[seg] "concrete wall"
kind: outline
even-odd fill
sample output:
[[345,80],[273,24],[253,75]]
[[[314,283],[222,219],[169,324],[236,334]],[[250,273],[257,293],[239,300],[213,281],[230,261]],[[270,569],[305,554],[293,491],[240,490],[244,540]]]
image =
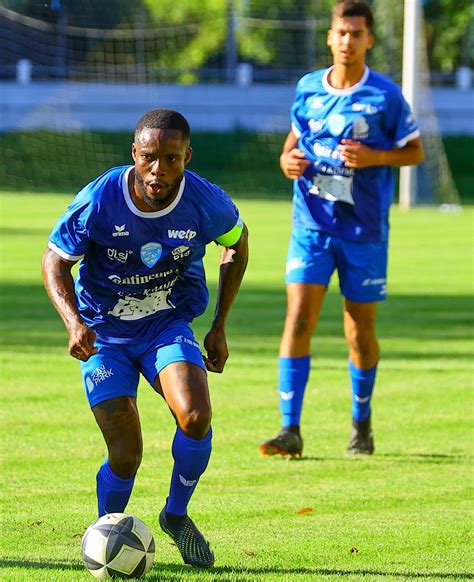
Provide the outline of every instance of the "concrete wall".
[[[247,87],[228,85],[195,85],[191,86],[72,83],[45,82],[25,84],[0,82],[0,131],[13,130],[51,129],[64,130],[131,130],[140,116],[151,108],[164,107],[179,110],[187,117],[193,130],[227,131],[237,127],[261,131],[287,131],[289,127],[289,109],[294,93],[294,86],[268,85],[252,85]],[[462,91],[458,89],[442,88],[432,90],[433,105],[436,111],[440,130],[443,134],[474,134],[474,89]],[[430,110],[430,103],[424,105],[419,117]]]

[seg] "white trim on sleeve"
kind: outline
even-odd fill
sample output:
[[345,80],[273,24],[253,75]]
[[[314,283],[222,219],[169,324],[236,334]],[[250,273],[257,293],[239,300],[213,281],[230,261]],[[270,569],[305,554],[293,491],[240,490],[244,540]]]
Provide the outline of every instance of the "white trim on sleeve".
[[408,142],[409,142],[419,137],[420,137],[420,131],[421,130],[417,129],[416,130],[412,132],[403,138],[394,143],[397,148],[402,148],[406,146]]
[[296,126],[293,122],[291,125],[291,128],[295,136],[298,138],[301,136],[301,132]]
[[81,260],[84,256],[84,255],[77,256],[71,255],[67,253],[61,249],[51,241],[48,241],[48,247],[57,254],[63,258],[70,261],[77,261]]

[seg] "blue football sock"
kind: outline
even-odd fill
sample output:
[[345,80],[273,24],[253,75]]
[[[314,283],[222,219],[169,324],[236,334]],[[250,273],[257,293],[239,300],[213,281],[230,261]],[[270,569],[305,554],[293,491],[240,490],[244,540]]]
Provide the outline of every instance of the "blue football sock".
[[369,417],[371,410],[370,402],[375,382],[377,368],[377,364],[372,368],[364,370],[358,368],[349,360],[349,370],[352,387],[352,413],[354,420],[361,422],[365,421]]
[[187,506],[201,475],[203,474],[207,467],[211,453],[212,435],[212,429],[210,429],[204,438],[199,440],[193,439],[185,435],[180,428],[177,428],[172,447],[172,454],[175,461],[171,480],[169,496],[167,502],[166,511],[174,515],[186,515],[187,511]]
[[107,459],[101,467],[96,477],[97,483],[98,513],[100,517],[108,513],[112,513],[116,512],[121,513],[125,510],[131,494],[135,478],[134,476],[128,479],[121,478],[114,473],[110,467]]
[[310,366],[310,355],[302,357],[279,357],[279,395],[280,409],[282,416],[282,426],[287,427],[293,425],[299,425],[301,414],[305,389],[309,374]]

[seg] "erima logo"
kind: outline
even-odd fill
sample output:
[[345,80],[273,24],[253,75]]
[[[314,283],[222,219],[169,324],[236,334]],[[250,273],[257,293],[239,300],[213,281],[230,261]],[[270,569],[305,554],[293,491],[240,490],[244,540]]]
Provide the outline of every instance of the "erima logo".
[[354,395],[354,399],[359,403],[364,404],[362,403],[366,403],[370,400],[370,396],[364,397],[362,397],[362,398],[356,395]]
[[113,238],[114,237],[129,236],[129,231],[125,231],[125,224],[124,224],[120,226],[114,225],[115,230],[116,231],[112,233]]
[[190,229],[184,230],[180,230],[168,229],[168,236],[169,238],[178,239],[184,239],[189,241],[196,237],[197,233],[196,231]]
[[295,392],[293,391],[288,392],[280,391],[280,395],[282,399],[283,400],[288,401],[292,399],[293,399]]
[[324,126],[325,122],[324,118],[323,120],[310,119],[308,123],[308,126],[311,132],[316,133],[320,132]]
[[197,480],[186,480],[180,473],[179,476],[180,481],[184,486],[189,487],[190,487],[194,486],[197,482]]

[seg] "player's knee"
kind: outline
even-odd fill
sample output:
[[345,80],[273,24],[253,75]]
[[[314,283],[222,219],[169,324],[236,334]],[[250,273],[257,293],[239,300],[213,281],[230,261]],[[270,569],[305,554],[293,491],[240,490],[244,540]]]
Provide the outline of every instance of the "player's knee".
[[179,415],[178,420],[180,428],[185,435],[191,438],[198,439],[204,438],[208,432],[211,425],[211,419],[212,415],[210,407],[205,406],[201,409],[192,408],[184,411]]
[[134,447],[126,449],[119,447],[109,449],[109,463],[114,473],[120,477],[126,479],[133,477],[137,472],[142,460],[142,447]]
[[294,336],[301,337],[305,337],[312,334],[313,328],[314,325],[310,317],[306,316],[303,314],[290,314],[287,320],[287,327],[289,332]]
[[365,329],[360,329],[356,327],[351,328],[346,330],[346,338],[351,350],[362,355],[368,355],[374,350],[374,346],[378,343],[375,334],[370,330]]

